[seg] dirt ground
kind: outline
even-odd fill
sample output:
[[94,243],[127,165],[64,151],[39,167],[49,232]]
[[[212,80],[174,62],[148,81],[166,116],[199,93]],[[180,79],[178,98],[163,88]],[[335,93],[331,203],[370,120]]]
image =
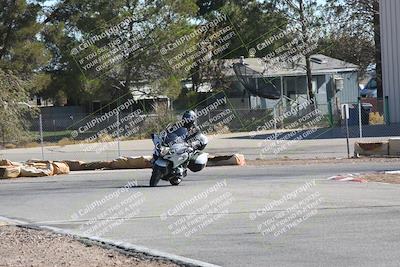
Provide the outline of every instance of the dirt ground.
[[279,165],[304,165],[321,164],[344,163],[351,163],[355,164],[359,163],[378,162],[396,162],[400,163],[400,158],[384,158],[363,157],[359,158],[353,158],[349,159],[345,158],[336,159],[338,158],[310,159],[295,159],[285,158],[266,160],[260,160],[262,159],[254,160],[246,160],[246,165],[253,166]]
[[[348,158],[340,159],[333,158],[319,159],[309,159],[305,160],[299,159],[289,159],[281,158],[283,159],[263,160],[247,160],[245,165],[252,166],[257,166],[280,165],[304,165],[323,164],[346,163],[359,164],[357,163],[380,162],[396,162],[400,163],[400,158],[384,158],[364,157],[359,158],[355,158],[347,159]],[[393,174],[389,174],[380,172],[374,173],[363,173],[354,178],[360,178],[368,181],[369,182],[377,182],[395,184],[400,184],[400,173]]]
[[400,184],[400,174],[394,174],[376,173],[369,173],[359,176],[366,180],[369,182],[379,182],[383,183]]
[[0,226],[0,266],[19,267],[34,267],[38,266],[42,267],[53,266],[80,266],[90,267],[111,266],[115,267],[126,266],[155,267],[173,267],[178,265],[162,260],[151,258],[149,256],[137,257],[125,255],[117,251],[100,247],[89,243],[85,244],[71,237],[40,230],[29,229],[13,226]]

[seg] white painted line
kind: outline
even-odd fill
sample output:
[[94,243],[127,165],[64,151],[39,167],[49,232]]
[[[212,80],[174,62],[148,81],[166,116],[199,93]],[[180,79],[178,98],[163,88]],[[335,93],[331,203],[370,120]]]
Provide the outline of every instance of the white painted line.
[[385,171],[385,174],[400,174],[400,170],[396,171]]
[[91,174],[108,173],[115,173],[126,172],[139,171],[152,170],[148,168],[149,169],[125,169],[105,170],[90,170],[72,171],[68,174],[70,175],[74,175]]
[[29,224],[29,223],[14,219],[11,219],[6,217],[0,216],[0,221],[6,222],[9,225],[24,225]]
[[91,236],[83,235],[79,233],[69,230],[56,227],[48,226],[38,226],[33,223],[25,222],[19,220],[7,218],[0,215],[0,221],[4,221],[10,225],[33,225],[41,229],[45,229],[57,233],[67,235],[71,235],[76,236],[103,243],[113,246],[117,246],[127,250],[133,250],[136,252],[144,253],[155,257],[159,257],[171,260],[171,261],[180,262],[186,264],[202,267],[220,267],[220,266],[181,256],[148,248],[143,246],[135,245],[130,243],[111,240],[95,236]]

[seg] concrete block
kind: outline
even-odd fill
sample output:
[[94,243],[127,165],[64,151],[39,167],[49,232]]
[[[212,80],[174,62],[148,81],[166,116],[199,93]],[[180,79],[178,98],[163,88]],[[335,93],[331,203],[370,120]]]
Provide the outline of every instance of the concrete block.
[[393,138],[389,139],[389,155],[394,156],[400,156],[400,138]]
[[389,155],[389,142],[387,141],[382,141],[378,142],[372,142],[368,143],[360,142],[356,142],[354,146],[354,152],[355,156],[359,155],[364,156],[385,156]]

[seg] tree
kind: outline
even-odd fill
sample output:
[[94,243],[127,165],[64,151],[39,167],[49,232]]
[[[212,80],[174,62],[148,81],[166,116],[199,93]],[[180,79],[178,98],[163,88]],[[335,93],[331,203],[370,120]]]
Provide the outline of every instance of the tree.
[[[0,3],[0,68],[14,71],[14,73],[24,79],[30,79],[39,74],[42,67],[48,63],[50,56],[43,43],[39,40],[38,35],[41,30],[41,26],[37,21],[42,7],[36,1],[16,0],[5,0]],[[40,86],[40,77],[35,77],[38,81]],[[35,88],[38,90],[41,88]]]
[[368,68],[375,59],[373,51],[375,50],[374,45],[368,37],[362,36],[355,36],[345,32],[338,34],[331,34],[320,40],[320,45],[323,49],[325,55],[345,61],[350,63],[355,64],[360,67],[360,75],[363,76]]
[[[225,45],[229,46],[223,53],[215,54],[207,60],[203,62],[191,70],[191,75],[194,92],[202,82],[212,79],[218,81],[213,84],[214,89],[225,89],[230,83],[225,75],[227,66],[223,65],[223,61],[227,59],[237,59],[242,56],[246,57],[250,56],[250,51],[254,50],[260,42],[274,35],[286,26],[287,22],[283,13],[278,10],[274,0],[260,1],[253,0],[249,1],[240,0],[228,1],[196,1],[200,8],[198,15],[198,19],[204,24],[209,23],[221,16],[225,16],[228,18],[223,22],[218,24],[213,30],[206,32],[201,36],[200,40],[206,40],[228,26],[232,28],[226,35],[222,35],[222,40],[233,32],[234,36],[222,44],[214,43],[208,47],[209,51],[213,51]],[[269,53],[282,43],[279,41],[261,50],[255,50],[256,53],[251,55],[257,57],[262,57]]]
[[[311,47],[314,45],[312,36],[317,36],[320,30],[319,28],[321,25],[320,23],[321,19],[317,12],[318,7],[318,1],[314,0],[281,0],[278,4],[285,10],[290,22],[291,27],[298,29],[294,36],[295,38],[299,38],[302,44],[306,47]],[[311,57],[313,51],[306,51],[304,54],[305,62],[305,66],[307,81],[307,85],[308,97],[313,104],[315,100],[312,84],[312,80]]]
[[[162,81],[163,86],[170,86],[174,88],[176,79],[183,76],[184,72],[171,71],[171,67],[166,62],[165,56],[160,55],[160,48],[169,43],[189,33],[194,29],[193,24],[190,20],[198,11],[194,1],[186,0],[177,2],[170,0],[156,0],[146,1],[145,6],[141,1],[131,0],[108,1],[70,0],[63,0],[47,11],[47,28],[46,37],[54,55],[55,59],[49,70],[57,78],[50,91],[54,90],[58,85],[76,89],[73,93],[64,88],[69,98],[73,98],[78,92],[80,99],[87,100],[100,97],[104,100],[114,99],[119,95],[129,96],[132,89],[140,90],[139,86],[145,82],[149,84]],[[115,48],[106,46],[117,39],[123,44],[131,42],[134,36],[142,36],[135,41],[137,45],[132,49],[122,49],[118,53],[124,57],[114,63],[109,65],[104,73],[95,73],[81,72],[82,66],[78,60],[94,52],[103,51],[106,47],[108,53]],[[129,22],[120,27],[117,34],[113,34],[93,43],[78,55],[71,55],[71,50],[93,37],[98,36],[129,18]],[[65,74],[75,77],[76,85],[64,80]],[[159,86],[155,86],[151,92],[142,92],[148,94],[159,94]],[[173,98],[175,90],[167,90]],[[120,91],[111,89],[116,86],[120,87]]]
[[15,141],[19,141],[28,137],[27,133],[29,125],[25,115],[31,112],[24,103],[28,102],[30,96],[36,94],[46,87],[49,81],[49,76],[42,72],[43,67],[48,63],[50,56],[44,45],[38,37],[42,28],[38,20],[41,10],[40,1],[12,0],[5,0],[0,2],[0,126],[3,140],[6,138]]
[[[261,1],[253,0],[250,1],[238,0],[228,2],[221,10],[229,17],[229,24],[233,26],[238,35],[233,41],[230,50],[226,53],[228,54],[227,58],[238,58],[242,56],[248,57],[250,48],[255,48],[260,41],[274,35],[287,26],[288,21],[285,17],[285,13],[279,10],[274,0]],[[277,42],[270,47],[261,51],[256,51],[255,57],[259,57],[263,56],[278,47],[282,42]]]
[[369,51],[373,58],[370,63],[376,63],[377,92],[378,98],[383,99],[382,76],[381,49],[380,30],[379,0],[327,0],[326,10],[329,11],[330,17],[330,22],[335,29],[333,32],[337,35],[343,35],[343,34],[357,38],[365,39],[369,42],[374,44],[374,48]]
[[77,45],[75,38],[71,36],[69,36],[70,28],[66,23],[53,21],[52,23],[45,24],[42,33],[43,42],[52,55],[50,63],[44,68],[44,71],[51,76],[51,80],[44,90],[42,92],[43,97],[55,100],[58,95],[65,95],[67,98],[67,105],[79,105],[84,103],[88,96],[85,92],[85,86],[87,86],[84,76],[79,68],[70,52],[72,47]]
[[197,0],[196,3],[199,8],[197,13],[198,17],[205,17],[210,14],[216,12],[222,8],[228,1],[226,0]]
[[26,119],[26,113],[33,111],[25,105],[29,98],[27,88],[29,88],[29,84],[16,76],[10,71],[4,71],[0,69],[0,128],[3,142],[10,139],[13,141],[20,141],[29,138],[28,131],[29,125]]

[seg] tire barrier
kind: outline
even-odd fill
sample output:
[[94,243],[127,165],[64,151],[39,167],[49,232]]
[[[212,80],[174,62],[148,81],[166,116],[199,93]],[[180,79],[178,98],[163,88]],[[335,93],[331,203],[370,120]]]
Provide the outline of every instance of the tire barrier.
[[112,169],[141,169],[152,168],[151,159],[153,158],[150,156],[142,156],[138,157],[121,157],[112,161],[110,165],[111,170]]
[[17,163],[6,160],[0,160],[0,179],[7,179],[21,177],[39,177],[59,175],[67,174],[71,171],[69,167],[65,162],[51,161],[30,160],[24,163]]
[[21,172],[21,167],[19,166],[0,166],[0,179],[5,179],[16,178],[20,176]]
[[240,154],[232,154],[234,155],[224,156],[209,156],[207,166],[242,166],[246,165],[245,159],[244,155]]
[[85,162],[77,160],[66,160],[62,161],[62,162],[68,165],[71,172],[72,171],[78,171],[83,170],[83,167],[82,166]]
[[[5,179],[21,177],[39,177],[68,174],[71,171],[105,170],[130,169],[147,169],[152,168],[151,156],[140,156],[138,157],[120,157],[111,161],[103,161],[87,162],[76,160],[53,161],[31,160],[24,163],[18,163],[7,160],[0,160],[0,179]],[[244,155],[240,154],[232,154],[234,155],[222,156],[209,156],[209,160],[207,166],[243,166],[246,164]]]

